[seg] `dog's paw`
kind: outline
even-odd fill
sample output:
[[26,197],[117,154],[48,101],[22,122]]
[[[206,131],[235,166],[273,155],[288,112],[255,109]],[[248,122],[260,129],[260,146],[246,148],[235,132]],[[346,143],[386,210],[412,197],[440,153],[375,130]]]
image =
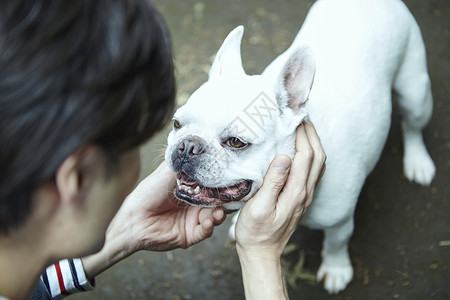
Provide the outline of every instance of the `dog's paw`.
[[351,264],[345,265],[339,265],[328,264],[323,261],[317,273],[317,280],[320,281],[324,280],[324,288],[331,294],[336,294],[344,290],[353,277],[353,269]]
[[403,160],[404,168],[404,173],[406,177],[409,181],[413,181],[421,185],[426,186],[430,185],[434,177],[436,169],[434,164],[430,156],[424,146],[417,146],[415,147],[410,147],[406,152]]

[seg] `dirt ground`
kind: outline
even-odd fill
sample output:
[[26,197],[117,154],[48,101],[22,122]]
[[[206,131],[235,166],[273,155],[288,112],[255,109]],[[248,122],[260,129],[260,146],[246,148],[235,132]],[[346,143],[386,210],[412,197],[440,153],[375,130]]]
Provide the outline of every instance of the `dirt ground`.
[[[336,296],[329,296],[313,278],[320,262],[321,232],[300,228],[293,236],[290,247],[297,248],[285,257],[291,299],[450,299],[450,105],[448,101],[450,90],[450,0],[405,0],[421,27],[427,49],[429,71],[432,81],[434,101],[434,116],[425,131],[425,141],[437,168],[437,174],[431,186],[426,188],[408,182],[402,174],[402,148],[399,110],[394,107],[392,128],[384,152],[374,172],[370,175],[360,196],[355,219],[355,232],[349,245],[355,272],[354,278],[345,291]],[[155,0],[155,4],[166,19],[172,35],[178,83],[178,103],[182,104],[205,79],[212,59],[228,32],[242,23],[246,30],[242,46],[244,67],[248,73],[258,73],[291,43],[312,3],[308,0],[284,0],[278,1],[258,0],[205,1],[197,0]],[[71,299],[244,299],[240,269],[235,249],[226,245],[228,219],[225,224],[217,228],[212,238],[192,248],[165,253],[141,252],[123,261],[98,277],[96,291],[75,296]],[[146,145],[143,150],[144,162],[142,176],[149,174],[162,159],[167,129]],[[296,262],[305,260],[302,266]]]

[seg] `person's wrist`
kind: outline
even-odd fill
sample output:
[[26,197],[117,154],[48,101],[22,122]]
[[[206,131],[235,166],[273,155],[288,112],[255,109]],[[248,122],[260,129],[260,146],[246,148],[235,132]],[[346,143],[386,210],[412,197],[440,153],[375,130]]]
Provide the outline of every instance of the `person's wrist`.
[[99,274],[118,262],[132,254],[136,251],[126,243],[121,234],[115,235],[108,232],[103,247],[99,252],[89,256],[82,258],[82,262],[85,270],[86,276],[89,280],[93,279]]
[[272,251],[256,251],[252,250],[250,251],[246,250],[238,251],[238,255],[242,268],[247,270],[247,271],[252,273],[257,272],[264,272],[268,271],[278,273],[278,271],[281,271],[281,256],[277,254]]
[[256,249],[247,250],[240,249],[238,253],[241,267],[245,292],[246,299],[286,299],[288,298],[282,274],[282,270],[280,256],[273,251],[255,251]]
[[281,252],[269,247],[248,247],[242,246],[237,243],[236,246],[236,250],[240,259],[247,261],[251,263],[257,261],[265,260],[266,261],[279,261],[281,257]]
[[240,255],[239,258],[242,270],[245,273],[252,274],[252,276],[256,276],[254,274],[270,274],[275,277],[281,276],[281,261],[279,257],[273,256],[260,256],[244,255]]

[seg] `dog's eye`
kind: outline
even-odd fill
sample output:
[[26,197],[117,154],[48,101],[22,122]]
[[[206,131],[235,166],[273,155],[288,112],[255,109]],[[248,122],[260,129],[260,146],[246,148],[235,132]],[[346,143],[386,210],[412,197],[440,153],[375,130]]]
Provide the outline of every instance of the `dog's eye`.
[[181,127],[181,125],[178,120],[173,120],[173,127],[176,129],[180,129]]
[[242,148],[249,145],[238,138],[236,137],[232,137],[228,139],[227,144],[232,147],[235,148]]

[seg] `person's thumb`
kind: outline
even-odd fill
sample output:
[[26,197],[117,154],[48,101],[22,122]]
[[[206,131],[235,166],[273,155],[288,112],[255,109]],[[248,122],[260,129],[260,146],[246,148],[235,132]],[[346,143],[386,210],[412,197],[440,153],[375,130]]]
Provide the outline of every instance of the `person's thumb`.
[[291,164],[291,159],[286,155],[277,155],[272,162],[264,178],[263,184],[259,190],[257,194],[259,198],[263,198],[259,200],[259,205],[268,205],[273,207],[277,200],[279,194],[283,187],[286,182]]

